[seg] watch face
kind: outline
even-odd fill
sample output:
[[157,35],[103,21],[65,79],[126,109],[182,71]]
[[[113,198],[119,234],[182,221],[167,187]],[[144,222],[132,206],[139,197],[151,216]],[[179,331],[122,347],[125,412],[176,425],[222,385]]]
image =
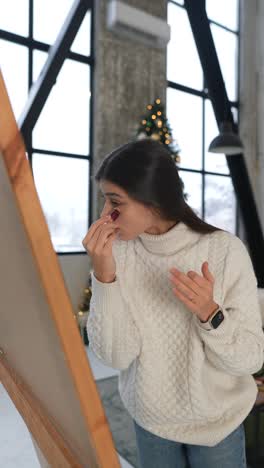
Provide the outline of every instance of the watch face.
[[215,328],[217,328],[224,319],[224,316],[222,311],[220,309],[216,314],[211,321],[212,326]]

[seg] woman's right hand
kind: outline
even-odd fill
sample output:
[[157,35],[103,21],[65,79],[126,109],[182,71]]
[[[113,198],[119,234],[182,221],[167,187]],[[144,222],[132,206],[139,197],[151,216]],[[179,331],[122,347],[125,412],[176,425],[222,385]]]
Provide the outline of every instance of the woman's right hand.
[[95,277],[102,282],[109,283],[114,281],[116,273],[116,266],[112,251],[113,242],[117,236],[118,228],[112,220],[110,214],[99,219],[91,225],[82,243],[88,254],[91,258]]

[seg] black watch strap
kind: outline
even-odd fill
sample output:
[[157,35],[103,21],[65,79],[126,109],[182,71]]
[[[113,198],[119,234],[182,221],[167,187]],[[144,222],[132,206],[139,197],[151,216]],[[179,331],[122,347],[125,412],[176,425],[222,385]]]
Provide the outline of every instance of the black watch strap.
[[210,318],[209,318],[207,322],[201,322],[201,326],[206,330],[213,330],[217,328],[223,321],[225,317],[224,316],[223,310],[219,307],[218,308]]

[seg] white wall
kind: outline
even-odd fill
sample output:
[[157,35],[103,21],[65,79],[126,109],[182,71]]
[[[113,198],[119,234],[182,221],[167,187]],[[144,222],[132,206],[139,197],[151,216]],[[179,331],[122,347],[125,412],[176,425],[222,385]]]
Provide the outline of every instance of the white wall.
[[62,255],[64,256],[59,256],[59,260],[62,270],[67,288],[73,304],[74,310],[78,311],[78,304],[81,300],[83,288],[85,287],[88,279],[90,268],[90,260],[88,255],[67,255],[69,256]]

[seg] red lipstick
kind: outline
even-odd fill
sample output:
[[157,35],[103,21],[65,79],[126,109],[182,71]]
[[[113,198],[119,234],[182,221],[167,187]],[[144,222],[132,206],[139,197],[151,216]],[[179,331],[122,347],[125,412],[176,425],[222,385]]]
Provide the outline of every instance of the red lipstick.
[[115,221],[118,217],[120,214],[120,212],[116,209],[114,209],[112,213],[110,215],[113,221]]

